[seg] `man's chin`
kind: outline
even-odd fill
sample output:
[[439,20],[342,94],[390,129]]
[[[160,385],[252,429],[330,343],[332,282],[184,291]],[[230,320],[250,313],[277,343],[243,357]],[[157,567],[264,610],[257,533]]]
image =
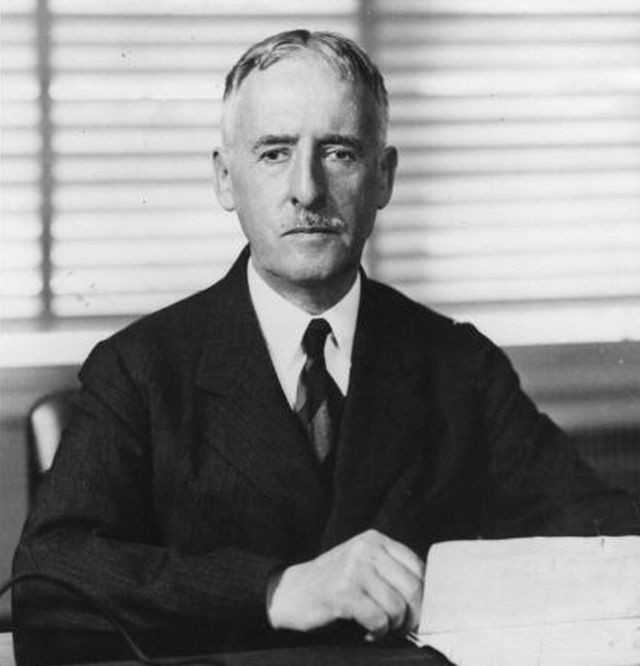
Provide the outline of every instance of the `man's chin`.
[[291,260],[279,272],[279,279],[293,286],[308,288],[318,288],[327,287],[351,278],[357,272],[357,263],[345,261],[307,256],[291,258]]

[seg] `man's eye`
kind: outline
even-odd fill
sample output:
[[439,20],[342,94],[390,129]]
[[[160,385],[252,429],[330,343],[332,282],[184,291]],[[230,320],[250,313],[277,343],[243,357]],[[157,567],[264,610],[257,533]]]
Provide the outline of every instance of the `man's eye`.
[[289,152],[287,148],[274,148],[263,152],[260,156],[260,159],[266,162],[270,163],[274,163],[281,162],[287,159],[289,155]]
[[327,154],[329,158],[335,161],[342,162],[352,162],[356,160],[356,155],[354,151],[349,149],[343,148],[334,148],[327,151]]

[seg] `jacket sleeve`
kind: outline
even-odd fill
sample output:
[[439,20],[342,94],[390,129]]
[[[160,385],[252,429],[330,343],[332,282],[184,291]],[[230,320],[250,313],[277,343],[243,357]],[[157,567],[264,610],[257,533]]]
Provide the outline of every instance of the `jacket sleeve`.
[[[228,648],[229,636],[240,627],[253,635],[266,628],[266,591],[268,578],[281,561],[231,546],[191,555],[165,545],[154,514],[153,463],[147,397],[135,380],[112,342],[99,345],[80,372],[82,387],[75,401],[71,423],[65,431],[52,468],[40,488],[35,505],[27,521],[14,560],[14,574],[36,572],[58,576],[88,592],[112,612],[151,652],[209,651]],[[98,646],[96,658],[123,657],[117,647],[105,647],[112,630],[101,616],[64,591],[40,582],[24,584],[13,593],[18,663],[71,663],[76,660],[90,660],[87,645]]]
[[482,337],[484,350],[483,359],[476,386],[482,412],[483,438],[487,446],[489,476],[487,522],[491,536],[554,535],[609,535],[640,534],[640,511],[637,500],[624,491],[611,488],[599,479],[593,469],[581,459],[569,437],[544,414],[540,413],[522,389],[517,375],[505,353]]

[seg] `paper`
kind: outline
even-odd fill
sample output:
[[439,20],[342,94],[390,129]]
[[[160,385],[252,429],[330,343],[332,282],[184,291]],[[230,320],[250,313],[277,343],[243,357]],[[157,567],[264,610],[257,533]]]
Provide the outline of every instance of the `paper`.
[[410,637],[420,646],[428,645],[438,650],[459,666],[640,666],[640,537],[631,537],[541,538],[445,542],[431,547],[427,560],[423,606],[419,630]]

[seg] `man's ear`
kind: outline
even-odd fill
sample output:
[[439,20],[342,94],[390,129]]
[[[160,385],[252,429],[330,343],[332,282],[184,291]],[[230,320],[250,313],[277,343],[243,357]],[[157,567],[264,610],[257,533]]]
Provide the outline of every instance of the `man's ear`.
[[235,202],[233,186],[230,173],[228,168],[227,159],[222,148],[215,148],[212,153],[213,168],[214,174],[214,187],[217,199],[222,207],[226,210],[230,212],[235,209]]
[[377,208],[382,209],[387,205],[392,195],[398,161],[397,149],[393,146],[386,146],[380,158],[379,171],[379,181],[377,191]]

